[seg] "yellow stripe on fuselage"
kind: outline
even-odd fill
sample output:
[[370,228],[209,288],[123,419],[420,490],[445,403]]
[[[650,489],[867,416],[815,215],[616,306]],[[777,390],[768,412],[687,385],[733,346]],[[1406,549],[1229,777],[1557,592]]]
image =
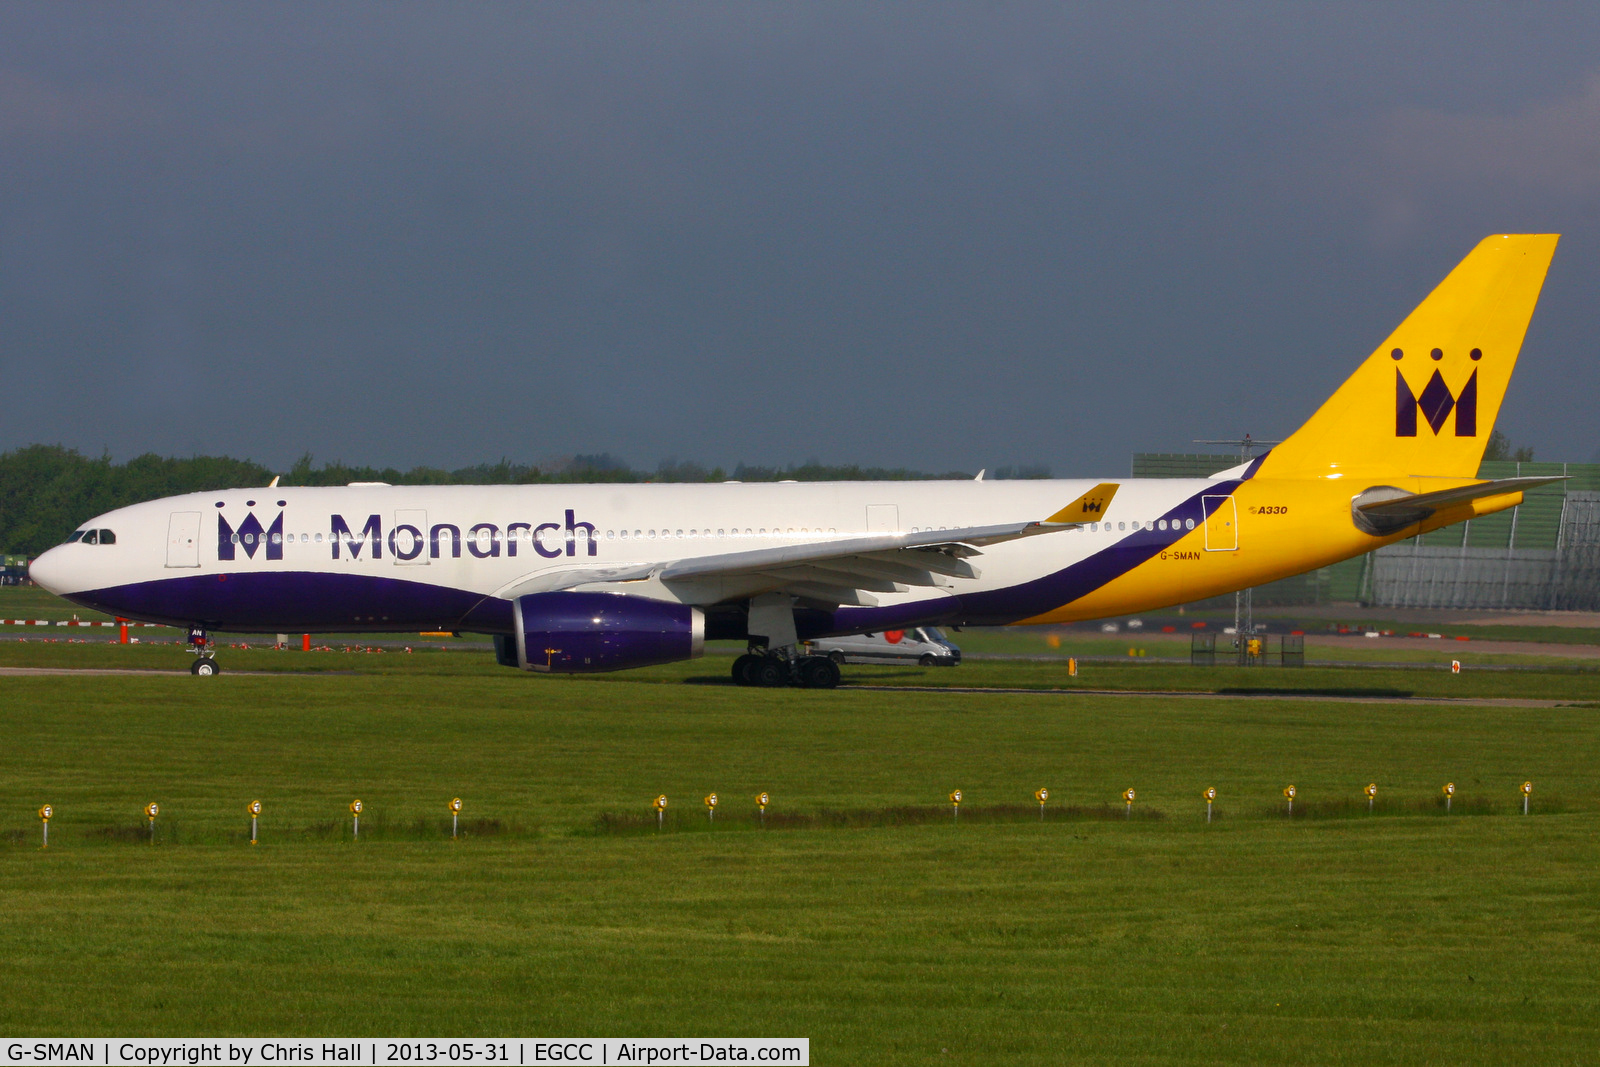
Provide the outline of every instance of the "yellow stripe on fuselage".
[[[1523,501],[1521,492],[1480,499],[1440,511],[1425,522],[1381,538],[1360,531],[1351,520],[1352,487],[1358,492],[1367,485],[1353,487],[1325,479],[1255,479],[1242,483],[1232,494],[1236,516],[1237,549],[1208,549],[1205,525],[1186,532],[1166,549],[1086,595],[1049,612],[1020,621],[1018,625],[1068,622],[1145,611],[1231,592],[1325,566],[1425,532],[1515,506]],[[1411,492],[1423,492],[1472,483],[1473,479],[1405,478],[1386,483]]]

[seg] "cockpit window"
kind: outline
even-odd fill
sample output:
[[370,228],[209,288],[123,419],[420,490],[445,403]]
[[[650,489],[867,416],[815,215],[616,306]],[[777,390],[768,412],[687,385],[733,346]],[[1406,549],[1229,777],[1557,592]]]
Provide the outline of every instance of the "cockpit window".
[[85,536],[86,531],[79,530],[73,532],[69,537],[66,543],[69,544],[77,542]]
[[102,545],[116,544],[116,534],[111,530],[102,528],[99,532],[99,543]]
[[98,537],[99,531],[95,530],[89,530],[85,532],[81,543],[88,545],[98,544]]

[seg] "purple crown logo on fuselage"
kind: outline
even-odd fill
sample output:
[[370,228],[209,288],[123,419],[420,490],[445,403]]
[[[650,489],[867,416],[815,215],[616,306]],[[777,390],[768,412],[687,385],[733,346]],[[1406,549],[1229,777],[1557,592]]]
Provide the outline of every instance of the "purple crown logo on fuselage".
[[219,561],[234,561],[237,557],[237,551],[242,548],[247,557],[254,558],[259,549],[264,548],[266,561],[277,561],[283,558],[283,514],[281,510],[269,528],[264,528],[252,510],[236,530],[222,514],[218,513],[218,529],[217,548]]

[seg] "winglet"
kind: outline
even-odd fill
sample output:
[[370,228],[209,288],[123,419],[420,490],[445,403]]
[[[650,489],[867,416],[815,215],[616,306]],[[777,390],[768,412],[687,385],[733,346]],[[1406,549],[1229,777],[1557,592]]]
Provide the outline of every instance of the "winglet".
[[1119,488],[1119,483],[1101,483],[1067,506],[1043,521],[1043,525],[1079,523],[1099,520]]

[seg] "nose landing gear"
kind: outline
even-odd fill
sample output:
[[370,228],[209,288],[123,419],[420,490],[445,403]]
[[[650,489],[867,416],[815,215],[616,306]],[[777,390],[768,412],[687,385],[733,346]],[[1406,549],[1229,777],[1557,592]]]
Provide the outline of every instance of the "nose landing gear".
[[187,641],[190,647],[190,651],[195,657],[190,668],[192,674],[201,677],[209,677],[220,673],[221,668],[215,657],[212,640],[202,627],[191,627],[188,632]]

